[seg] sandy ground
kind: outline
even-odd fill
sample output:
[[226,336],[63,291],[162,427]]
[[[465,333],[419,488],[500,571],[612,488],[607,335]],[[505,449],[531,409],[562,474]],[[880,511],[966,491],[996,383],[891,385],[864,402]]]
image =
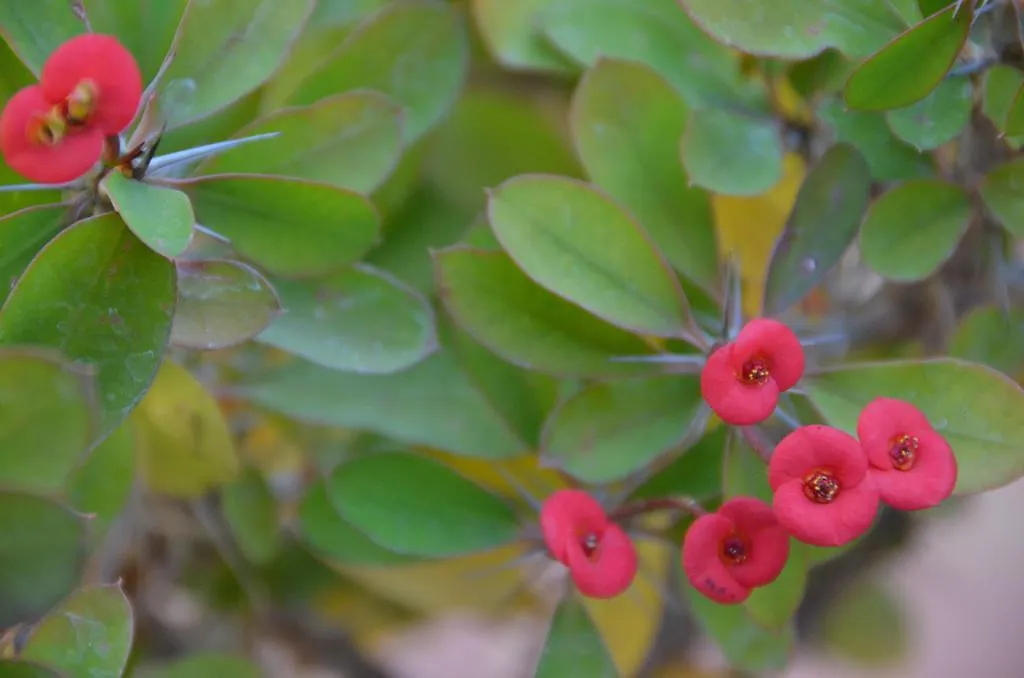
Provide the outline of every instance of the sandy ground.
[[[883,670],[869,670],[846,665],[829,656],[802,655],[780,678],[1024,678],[1024,480],[976,498],[957,514],[924,526],[912,547],[891,562],[882,564],[876,574],[907,609],[911,647],[905,664]],[[382,647],[380,662],[400,678],[527,678],[542,642],[543,626],[526,617],[499,625],[468,616],[453,616],[415,629]]]

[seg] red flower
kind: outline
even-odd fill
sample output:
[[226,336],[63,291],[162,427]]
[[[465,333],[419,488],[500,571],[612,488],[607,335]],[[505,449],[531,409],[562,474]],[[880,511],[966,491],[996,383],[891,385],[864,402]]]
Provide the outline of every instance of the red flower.
[[828,426],[810,425],[795,429],[776,446],[769,463],[769,482],[774,492],[773,506],[778,520],[795,538],[810,544],[824,546],[839,546],[855,539],[869,529],[878,511],[879,494],[868,478],[868,462],[860,444],[852,436]]
[[803,350],[795,333],[785,325],[773,319],[759,318],[751,321],[741,330],[735,340],[713,352],[708,358],[701,374],[702,395],[713,411],[726,423],[742,426],[759,423],[770,416],[778,403],[779,394],[795,386],[803,374],[805,362]]
[[779,524],[771,507],[759,500],[751,497],[736,497],[724,503],[717,512],[699,517],[688,530],[685,536],[682,549],[683,568],[692,586],[710,599],[727,604],[741,603],[748,598],[753,588],[769,584],[777,578],[784,567],[789,555],[789,536]]
[[876,398],[863,409],[858,420],[857,433],[869,462],[869,475],[882,500],[894,508],[902,510],[919,510],[936,506],[951,495],[956,484],[958,472],[957,461],[949,444],[931,425],[925,415],[910,403],[892,398]]
[[87,33],[67,41],[50,55],[43,67],[40,83],[22,89],[13,96],[0,115],[0,151],[10,167],[30,180],[48,184],[63,183],[78,178],[101,158],[104,137],[118,134],[130,124],[141,99],[142,78],[135,59],[114,37]]
[[541,507],[540,522],[545,544],[552,557],[568,567],[572,578],[580,592],[587,596],[597,598],[610,598],[619,595],[631,585],[638,568],[637,555],[633,543],[622,528],[609,520],[603,508],[592,496],[580,490],[559,490],[550,496]]

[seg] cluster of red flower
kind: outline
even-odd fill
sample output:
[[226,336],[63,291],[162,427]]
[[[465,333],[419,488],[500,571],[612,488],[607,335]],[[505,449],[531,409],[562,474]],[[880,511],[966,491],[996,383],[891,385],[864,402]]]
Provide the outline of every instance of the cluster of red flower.
[[[957,463],[950,445],[919,410],[905,401],[879,397],[867,405],[858,416],[857,438],[824,424],[801,426],[782,439],[772,452],[766,473],[774,495],[772,505],[752,497],[732,497],[712,513],[701,513],[686,532],[682,548],[682,566],[692,586],[706,596],[721,603],[739,603],[747,599],[753,589],[771,583],[779,576],[789,557],[791,537],[815,546],[840,546],[855,539],[870,529],[882,502],[901,510],[920,510],[936,506],[952,494],[957,478]],[[780,393],[794,387],[804,374],[804,354],[799,340],[788,327],[772,319],[753,319],[732,342],[719,348],[709,357],[701,376],[702,393],[709,406],[728,424],[747,426],[767,419],[776,408]],[[610,520],[596,500],[580,490],[562,490],[548,499],[541,509],[541,526],[549,553],[568,567],[575,583],[584,596],[613,597],[629,587],[638,569],[635,547],[621,527]]]
[[67,41],[54,51],[44,64],[39,83],[21,89],[8,101],[0,115],[0,152],[13,170],[32,181],[44,184],[59,184],[75,180],[87,172],[101,158],[106,137],[120,134],[132,121],[140,102],[143,90],[141,73],[134,56],[113,37],[96,34],[85,34]]

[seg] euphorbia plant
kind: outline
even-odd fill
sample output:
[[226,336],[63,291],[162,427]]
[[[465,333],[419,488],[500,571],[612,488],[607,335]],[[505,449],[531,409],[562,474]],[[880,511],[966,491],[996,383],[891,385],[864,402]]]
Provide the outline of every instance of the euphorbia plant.
[[[1020,139],[1024,131],[1021,22],[1015,2],[750,3],[745,0],[372,0],[367,2],[232,0],[0,2],[0,280],[0,413],[0,629],[0,671],[123,676],[136,631],[136,662],[148,664],[147,629],[174,636],[152,592],[186,586],[241,637],[254,628],[302,644],[296,656],[374,654],[376,634],[355,626],[319,645],[315,608],[374,609],[396,626],[454,605],[508,612],[543,570],[560,581],[537,618],[550,626],[543,655],[522,660],[539,677],[633,675],[666,659],[651,647],[664,610],[682,607],[738,670],[781,670],[795,650],[795,619],[823,606],[804,595],[887,532],[894,515],[935,516],[929,509],[1012,482],[1024,473],[1021,375],[1019,279],[1012,242],[1022,231]],[[198,652],[170,670],[199,676],[243,660]],[[160,522],[173,506],[174,531]]]

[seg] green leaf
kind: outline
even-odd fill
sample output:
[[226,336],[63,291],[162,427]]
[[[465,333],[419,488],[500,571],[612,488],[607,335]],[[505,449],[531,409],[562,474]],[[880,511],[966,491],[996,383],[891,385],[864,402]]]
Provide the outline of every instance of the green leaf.
[[737,55],[702,32],[686,15],[674,0],[554,0],[535,19],[536,25],[559,50],[582,66],[591,67],[602,57],[646,64],[672,83],[691,106],[702,107],[718,103],[753,101],[757,95],[753,87],[741,77]]
[[[983,112],[999,131],[1005,132],[1009,113],[1014,103],[1018,91],[1024,84],[1024,73],[1009,65],[997,64],[986,72],[984,78],[984,94],[982,106]],[[1016,147],[1020,145],[1020,138],[1015,138],[1008,140]]]
[[682,140],[681,157],[691,183],[724,195],[751,196],[766,192],[781,180],[783,152],[776,121],[727,110],[703,109],[692,113]]
[[957,7],[953,5],[910,28],[863,63],[850,77],[844,91],[845,102],[852,109],[878,111],[901,108],[922,100],[938,85],[954,63],[968,37],[973,17],[972,5],[966,2],[954,18]]
[[537,29],[537,18],[540,11],[550,4],[550,0],[520,0],[514,3],[503,0],[476,0],[471,4],[477,28],[494,59],[500,64],[512,70],[537,71],[559,73],[572,72],[573,66],[548,43]]
[[356,192],[312,181],[257,175],[217,175],[189,180],[178,184],[191,193],[197,217],[202,224],[230,240],[238,253],[275,274],[283,276],[314,276],[332,272],[358,260],[379,241],[380,218],[369,200]]
[[276,286],[285,310],[258,338],[260,342],[277,347],[328,368],[366,374],[385,374],[401,371],[420,361],[437,348],[433,312],[426,299],[391,276],[366,265],[356,265],[329,278],[312,281],[279,281]]
[[0,626],[9,627],[21,622],[36,620],[72,591],[80,579],[86,556],[87,527],[84,517],[49,499],[29,494],[0,491]]
[[168,360],[164,362],[151,389],[133,414],[138,450],[139,475],[151,490],[167,495],[189,498],[200,497],[210,489],[233,481],[241,471],[231,432],[217,402],[187,370]]
[[128,600],[119,585],[86,587],[75,592],[37,625],[29,636],[21,656],[26,659],[34,660],[74,676],[88,676],[92,678],[119,678],[123,675],[131,648],[133,633],[132,611]]
[[973,87],[969,77],[951,77],[943,80],[924,98],[908,107],[890,111],[886,114],[888,123],[898,137],[921,150],[932,150],[954,139],[968,123],[973,105]]
[[791,59],[800,59],[814,56],[827,47],[834,47],[852,58],[864,58],[903,30],[904,25],[900,17],[885,0],[854,0],[811,2],[804,0],[778,0],[770,4],[754,0],[679,0],[683,6],[697,24],[719,41],[753,55]]
[[121,216],[125,223],[140,240],[160,255],[169,258],[177,257],[185,251],[191,241],[195,219],[189,198],[179,190],[152,185],[131,179],[114,170],[108,173],[100,182],[100,190],[109,197],[115,209]]
[[251,661],[241,656],[217,652],[198,652],[189,656],[167,664],[158,669],[147,671],[144,678],[264,678],[264,673]]
[[135,57],[142,72],[144,82],[151,82],[158,72],[167,55],[188,0],[82,0],[94,33],[114,35]]
[[978,307],[962,318],[960,324],[950,342],[949,356],[984,364],[1012,377],[1020,375],[1024,369],[1024,309],[1011,309],[1005,314],[1001,309],[989,307]]
[[276,555],[280,534],[277,504],[274,494],[259,471],[251,467],[244,470],[236,481],[223,487],[221,495],[221,506],[224,517],[232,532],[234,540],[242,554],[252,563],[261,564],[267,563]]
[[0,218],[0,305],[6,299],[18,278],[25,270],[42,247],[60,232],[66,221],[68,207],[64,205],[40,205],[19,210]]
[[178,282],[177,289],[177,300],[170,341],[175,346],[200,350],[216,350],[238,345],[256,336],[272,323],[282,311],[281,301],[268,280],[251,266],[236,261],[212,259],[199,261],[176,261]]
[[428,181],[471,216],[483,208],[487,189],[519,174],[538,172],[582,178],[582,170],[559,120],[542,104],[513,92],[503,92],[490,87],[478,87],[467,92],[461,97],[451,114],[432,137],[429,153],[425,157],[424,170]]
[[56,48],[71,38],[86,32],[84,24],[76,17],[69,2],[65,0],[40,0],[32,2],[5,2],[0,5],[0,34],[30,71],[37,76],[41,73],[44,62]]
[[920,280],[929,277],[952,254],[969,225],[972,215],[972,205],[969,195],[958,185],[935,179],[924,179],[906,182],[890,190],[875,201],[868,210],[861,229],[860,248],[864,263],[888,279],[904,282]]
[[862,155],[849,144],[837,144],[828,150],[806,176],[782,234],[778,239],[770,260],[766,277],[763,308],[766,315],[778,315],[804,298],[838,262],[855,238],[868,205],[872,181],[869,168]]
[[296,361],[263,378],[253,378],[239,388],[238,395],[259,405],[303,421],[375,432],[408,444],[430,446],[457,454],[494,459],[514,456],[523,452],[523,446],[458,367],[450,354],[441,352],[406,370],[390,375],[363,375],[326,370],[312,362]]
[[100,435],[110,432],[121,423],[148,388],[160,364],[170,330],[175,298],[175,273],[173,264],[150,250],[131,233],[116,214],[109,214],[76,223],[52,240],[30,264],[0,311],[0,345],[32,345],[53,347],[72,360],[92,365],[97,370],[102,420]]
[[456,246],[434,253],[439,292],[447,311],[458,324],[478,341],[504,359],[524,368],[560,375],[603,376],[624,376],[651,373],[651,366],[640,363],[613,362],[613,357],[649,354],[651,349],[635,336],[607,323],[539,286],[524,274],[504,252],[469,249],[464,246]]
[[96,405],[95,382],[91,373],[65,361],[55,352],[16,348],[0,350],[0,487],[40,493],[58,493],[64,486],[70,473],[81,460],[94,439],[98,412]]
[[417,558],[395,553],[377,544],[342,518],[328,496],[326,480],[318,480],[308,488],[299,505],[298,514],[298,533],[306,545],[316,554],[333,563],[356,566],[371,566],[378,567],[416,562]]
[[189,2],[174,39],[175,55],[161,82],[159,93],[162,111],[170,129],[205,118],[229,106],[264,83],[281,65],[312,11],[315,0],[298,0],[281,3],[276,0],[215,0],[211,2]]
[[515,512],[505,501],[483,489],[439,462],[407,453],[377,453],[350,461],[337,468],[328,481],[329,496],[342,517],[381,546],[403,554],[442,558],[487,550],[511,543],[518,538],[519,526]]
[[1024,159],[1016,158],[1002,164],[989,171],[979,186],[979,192],[987,208],[1004,227],[1016,237],[1024,237]]
[[720,426],[709,433],[670,464],[653,475],[630,494],[630,499],[643,499],[662,498],[668,496],[686,496],[698,501],[706,501],[717,497],[722,493],[723,479],[723,453],[729,427]]
[[671,264],[707,289],[714,290],[718,283],[718,257],[715,226],[709,197],[704,191],[691,187],[677,148],[687,123],[688,108],[682,99],[662,77],[648,67],[635,62],[600,59],[586,74],[575,91],[570,117],[574,142],[590,178],[635,215]]
[[1005,121],[1003,128],[1006,134],[1012,136],[1016,136],[1024,134],[1024,85],[1020,86],[1012,100],[1006,115]]
[[601,192],[585,183],[565,178],[541,175],[525,175],[508,180],[489,194],[488,216],[491,227],[504,248],[526,274],[543,287],[620,327],[661,337],[682,337],[692,324],[688,306],[677,281],[647,235],[625,210]]
[[633,472],[648,465],[683,442],[690,430],[694,419],[703,406],[697,378],[670,375],[642,380],[635,380],[589,385],[560,404],[552,413],[545,426],[542,438],[541,452],[544,462],[554,465],[586,483],[601,484],[623,479]]
[[326,98],[312,105],[276,111],[246,126],[232,136],[236,139],[277,132],[277,137],[249,144],[210,159],[198,171],[203,174],[251,173],[284,176],[323,182],[367,195],[380,186],[396,166],[403,150],[401,108],[381,94],[370,91],[355,91]]
[[11,661],[0,661],[0,678],[62,678],[59,673],[51,669],[36,663],[18,660]]
[[795,649],[795,636],[792,626],[788,625],[779,630],[768,629],[756,623],[744,605],[723,605],[710,600],[689,586],[684,586],[684,592],[691,611],[700,625],[723,653],[731,668],[750,672],[756,675],[765,672],[775,673],[788,666]]
[[894,181],[932,176],[934,172],[933,164],[928,156],[919,152],[896,137],[886,122],[884,114],[846,110],[838,99],[828,99],[817,110],[818,117],[835,133],[837,143],[850,143],[865,157],[873,178],[879,181]]
[[534,677],[539,678],[564,678],[570,676],[586,676],[590,678],[617,678],[619,674],[613,659],[599,631],[578,596],[570,594],[563,597],[554,613]]
[[390,4],[356,29],[321,65],[301,83],[290,102],[297,105],[312,104],[332,94],[360,89],[378,90],[405,108],[406,113],[403,129],[404,139],[407,144],[418,139],[438,122],[455,102],[468,70],[469,52],[464,22],[454,8],[445,3],[414,1]]
[[732,429],[726,439],[723,454],[723,494],[726,499],[741,496],[751,496],[771,504],[773,499],[773,492],[769,484],[766,463],[750,446],[736,429]]
[[808,566],[805,545],[791,537],[789,559],[778,578],[768,585],[754,589],[744,605],[751,618],[760,625],[768,629],[782,631],[791,623],[804,597],[808,578]]
[[67,490],[69,501],[76,510],[93,516],[92,533],[94,540],[101,537],[126,506],[130,498],[135,477],[135,444],[134,431],[129,420],[124,422],[91,451],[88,457],[71,475]]
[[908,401],[923,411],[937,431],[947,438],[957,457],[959,472],[955,495],[973,494],[1005,485],[1024,475],[1024,424],[1020,416],[1024,403],[1024,391],[1008,377],[985,366],[949,358],[843,366],[805,379],[807,391],[815,407],[830,424],[851,433],[855,433],[857,417],[864,406],[876,397],[890,397]]

